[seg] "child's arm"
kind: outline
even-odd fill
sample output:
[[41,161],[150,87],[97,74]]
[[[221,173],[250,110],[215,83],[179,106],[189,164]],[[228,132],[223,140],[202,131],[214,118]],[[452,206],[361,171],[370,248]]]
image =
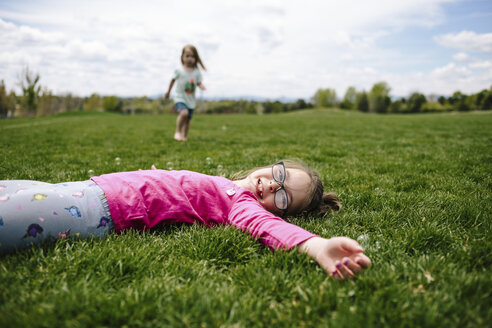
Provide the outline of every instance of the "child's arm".
[[198,87],[202,90],[206,90],[205,86],[201,83],[203,82],[199,82],[198,84],[197,82]]
[[328,239],[319,237],[305,230],[300,227],[287,222],[265,210],[261,206],[256,200],[252,201],[250,196],[243,194],[242,197],[238,198],[235,205],[231,209],[227,222],[241,230],[246,231],[272,249],[290,249],[296,245],[299,251],[306,253],[315,260],[316,260],[323,269],[335,278],[342,279],[353,276],[371,265],[371,261],[367,256],[363,254],[363,250],[356,241],[346,237],[336,237]]
[[353,276],[371,265],[371,261],[367,256],[363,254],[363,249],[356,241],[347,237],[335,237],[328,239],[317,237],[313,237],[297,245],[299,251],[307,254],[319,263],[320,266],[329,274],[338,279],[345,279]]
[[172,79],[169,86],[168,90],[165,95],[164,98],[165,99],[169,99],[171,90],[175,82],[175,79]]

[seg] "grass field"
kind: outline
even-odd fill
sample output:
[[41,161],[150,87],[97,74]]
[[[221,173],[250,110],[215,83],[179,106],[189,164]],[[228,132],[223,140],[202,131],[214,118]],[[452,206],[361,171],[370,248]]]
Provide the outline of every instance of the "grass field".
[[229,175],[236,171],[270,163],[283,158],[300,158],[321,174],[326,189],[338,193],[344,205],[342,212],[324,217],[300,217],[291,221],[324,237],[344,235],[361,241],[374,265],[355,280],[340,282],[331,279],[307,256],[294,252],[273,252],[233,227],[172,226],[146,233],[133,232],[100,240],[68,240],[0,258],[0,327],[90,327],[103,326],[154,327],[158,326],[199,327],[489,327],[492,320],[491,238],[492,208],[492,112],[413,115],[365,115],[360,113],[314,110],[276,115],[198,115],[193,119],[188,143],[172,141],[176,116],[123,116],[114,114],[84,113],[62,115],[47,118],[0,121],[0,179],[31,179],[52,182],[87,180],[91,169],[95,175],[151,167],[195,170],[203,173]]

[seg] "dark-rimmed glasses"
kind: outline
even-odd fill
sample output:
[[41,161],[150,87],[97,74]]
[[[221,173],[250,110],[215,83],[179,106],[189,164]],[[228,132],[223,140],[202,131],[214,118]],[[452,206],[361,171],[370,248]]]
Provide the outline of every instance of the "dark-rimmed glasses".
[[282,161],[277,163],[272,166],[272,174],[273,178],[281,187],[276,190],[274,196],[274,204],[279,210],[283,211],[283,215],[287,214],[288,206],[288,196],[286,191],[284,187],[284,184],[286,176],[286,171],[284,163]]

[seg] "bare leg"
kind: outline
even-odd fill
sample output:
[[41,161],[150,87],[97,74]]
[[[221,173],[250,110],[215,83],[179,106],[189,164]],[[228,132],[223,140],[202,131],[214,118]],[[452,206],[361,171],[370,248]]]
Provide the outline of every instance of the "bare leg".
[[184,140],[183,130],[187,120],[188,120],[188,110],[182,110],[179,114],[177,118],[176,125],[176,131],[174,135],[174,139],[180,141]]
[[182,132],[183,138],[183,140],[186,141],[187,139],[188,132],[190,124],[190,120],[191,121],[187,116],[183,129],[183,134]]

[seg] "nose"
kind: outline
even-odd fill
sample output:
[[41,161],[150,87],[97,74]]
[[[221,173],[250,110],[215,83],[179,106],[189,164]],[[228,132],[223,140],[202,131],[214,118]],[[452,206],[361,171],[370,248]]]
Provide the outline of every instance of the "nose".
[[281,187],[281,184],[276,181],[272,179],[273,180],[270,180],[269,184],[269,188],[270,192],[274,193],[275,191]]

